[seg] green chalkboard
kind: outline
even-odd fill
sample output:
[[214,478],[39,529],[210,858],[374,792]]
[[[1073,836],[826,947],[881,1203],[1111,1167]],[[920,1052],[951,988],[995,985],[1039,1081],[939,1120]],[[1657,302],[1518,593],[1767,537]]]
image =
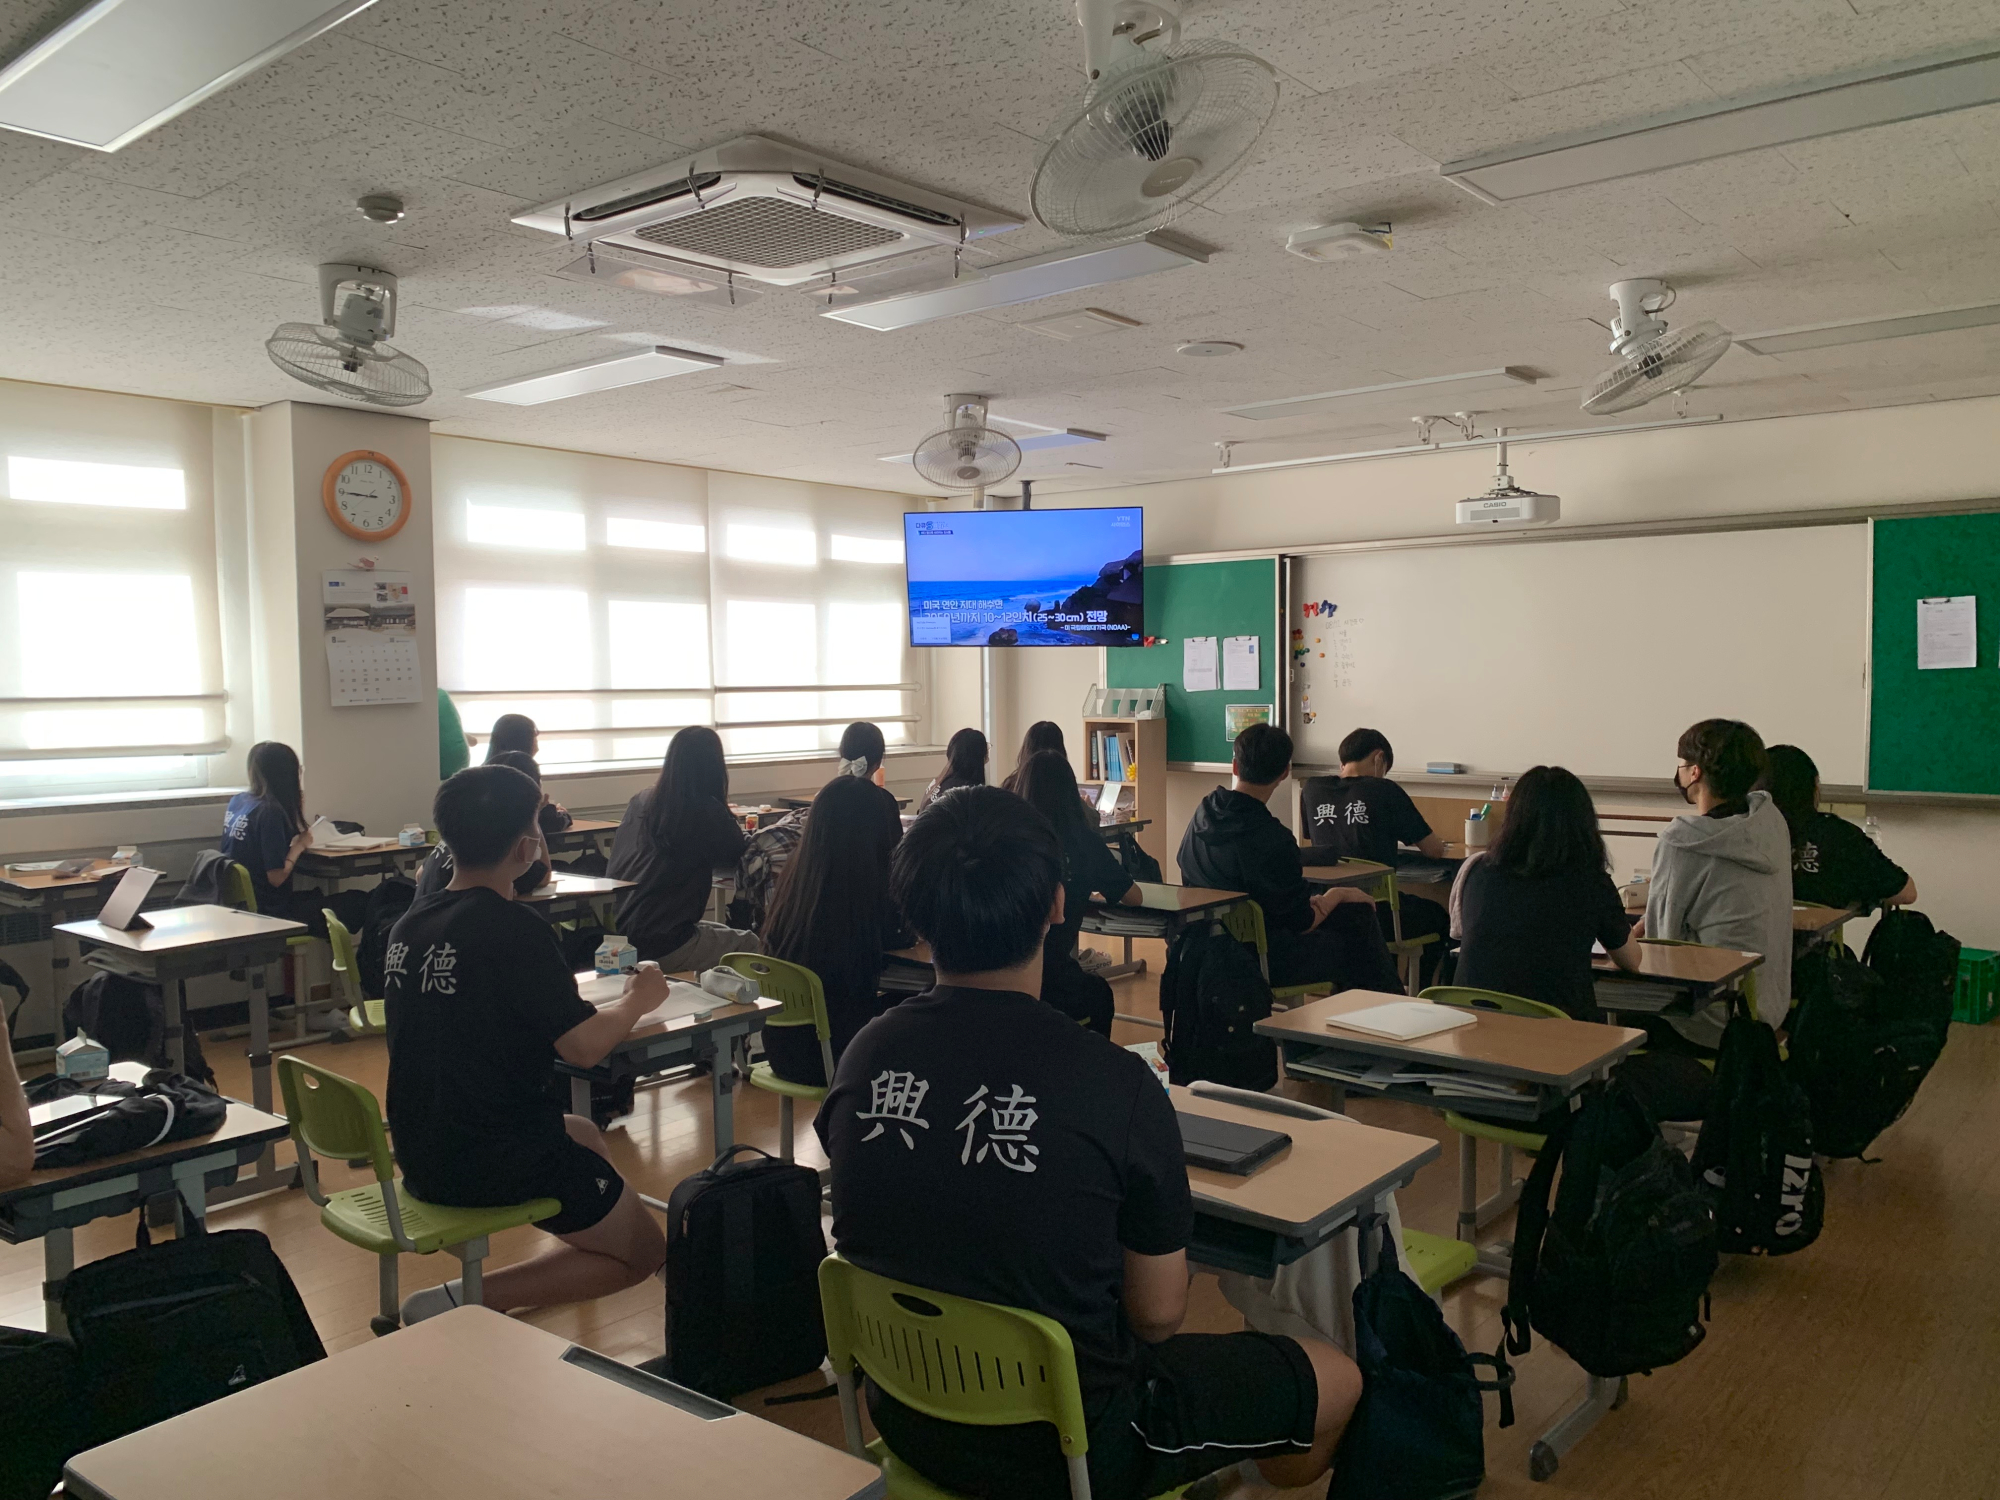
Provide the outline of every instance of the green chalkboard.
[[[1868,785],[1873,790],[2000,795],[2000,514],[1877,520],[1872,523],[1872,620],[1869,680],[1870,714]],[[1977,655],[1973,667],[1919,671],[1917,665],[1918,600],[1963,595],[1977,597]]]
[[[1146,569],[1145,632],[1162,640],[1158,646],[1109,648],[1107,687],[1167,686],[1169,762],[1229,762],[1232,742],[1225,728],[1225,705],[1236,702],[1272,704],[1275,718],[1282,717],[1278,628],[1278,561],[1274,558],[1150,565]],[[1258,636],[1261,683],[1257,691],[1187,693],[1182,686],[1183,646],[1188,636],[1246,636]]]

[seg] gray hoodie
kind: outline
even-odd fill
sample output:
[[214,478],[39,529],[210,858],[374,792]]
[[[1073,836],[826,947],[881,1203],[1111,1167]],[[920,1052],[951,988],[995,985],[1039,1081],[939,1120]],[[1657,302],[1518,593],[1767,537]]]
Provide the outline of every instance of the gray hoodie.
[[[1718,818],[1691,814],[1676,818],[1658,838],[1644,928],[1649,937],[1677,939],[1762,954],[1765,962],[1754,972],[1757,1018],[1776,1028],[1789,1010],[1792,933],[1791,851],[1788,827],[1766,791],[1750,792],[1747,813]],[[1707,1046],[1718,1045],[1728,1008],[1718,1002],[1687,1018],[1669,1018],[1688,1040]]]

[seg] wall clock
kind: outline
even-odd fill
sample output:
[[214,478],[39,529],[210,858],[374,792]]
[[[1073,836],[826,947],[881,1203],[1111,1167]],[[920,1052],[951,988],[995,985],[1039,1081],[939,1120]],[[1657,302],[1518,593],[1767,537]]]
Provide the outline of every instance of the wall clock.
[[410,484],[400,467],[385,454],[370,450],[353,450],[338,457],[327,468],[323,483],[323,502],[330,520],[349,537],[364,541],[382,540],[396,535],[408,521],[413,504]]

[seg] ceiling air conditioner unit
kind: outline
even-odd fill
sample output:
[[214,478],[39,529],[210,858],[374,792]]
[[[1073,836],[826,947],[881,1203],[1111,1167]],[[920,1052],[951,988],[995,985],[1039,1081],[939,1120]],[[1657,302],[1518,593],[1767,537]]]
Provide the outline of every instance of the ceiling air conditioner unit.
[[512,222],[557,234],[577,244],[609,245],[638,256],[681,262],[780,286],[795,285],[919,249],[951,246],[1018,227],[1021,221],[764,137],[744,136],[652,170],[636,173],[521,213]]

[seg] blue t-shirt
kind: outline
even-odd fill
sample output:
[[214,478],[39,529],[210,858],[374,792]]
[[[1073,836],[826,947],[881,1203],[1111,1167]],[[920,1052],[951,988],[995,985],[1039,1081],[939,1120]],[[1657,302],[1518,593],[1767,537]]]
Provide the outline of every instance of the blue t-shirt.
[[248,868],[260,912],[270,913],[281,901],[274,899],[280,891],[289,892],[289,876],[283,886],[274,889],[267,878],[270,871],[284,866],[296,830],[282,807],[268,800],[245,791],[231,798],[225,811],[220,853]]

